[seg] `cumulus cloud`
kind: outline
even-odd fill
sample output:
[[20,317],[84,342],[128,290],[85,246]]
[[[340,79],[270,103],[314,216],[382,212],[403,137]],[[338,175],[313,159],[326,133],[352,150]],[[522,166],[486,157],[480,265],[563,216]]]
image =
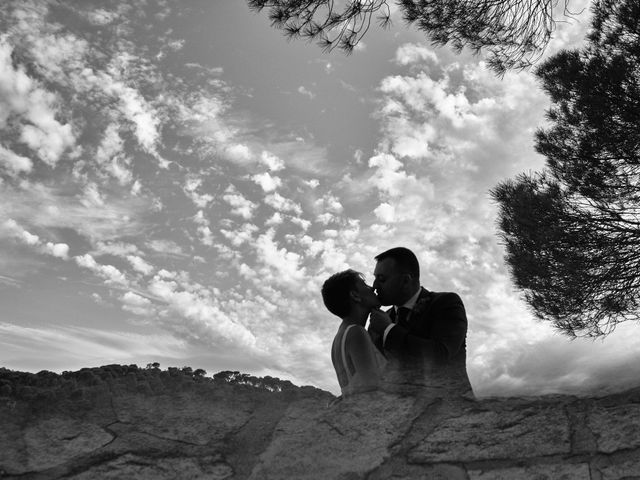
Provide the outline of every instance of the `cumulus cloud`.
[[[123,80],[118,80],[119,74],[119,69],[115,66],[120,62],[125,65],[130,60],[128,56],[124,55],[116,59],[110,73],[114,76],[102,74],[101,77],[105,83],[103,87],[106,92],[120,102],[121,110],[125,117],[133,124],[135,135],[139,143],[147,153],[151,154],[160,160],[157,151],[158,142],[160,137],[159,130],[160,118],[158,113],[149,102],[146,101],[139,91],[129,86]],[[166,167],[165,163],[161,161],[161,166]]]
[[271,171],[278,171],[284,169],[284,163],[281,159],[274,155],[266,151],[262,151],[260,158],[260,162],[267,166]]
[[119,133],[119,128],[117,124],[111,123],[107,128],[101,142],[96,150],[95,159],[102,170],[117,180],[122,185],[126,185],[132,181],[133,175],[130,169],[130,159],[124,154],[123,150],[124,142]]
[[257,260],[262,266],[260,270],[261,277],[268,281],[289,286],[294,286],[304,279],[307,270],[301,265],[302,261],[301,255],[287,250],[286,248],[279,246],[275,240],[275,231],[271,229],[257,237],[254,245],[258,259]]
[[20,225],[13,219],[9,218],[2,223],[0,232],[4,232],[6,236],[7,235],[28,245],[37,245],[40,243],[40,239],[38,235],[33,234],[29,232]]
[[343,209],[344,209],[342,204],[338,198],[334,194],[328,193],[321,198],[316,201],[315,205],[320,211],[338,214],[342,213]]
[[106,284],[111,285],[121,285],[125,286],[128,285],[128,281],[123,273],[115,267],[111,265],[103,265],[96,262],[92,255],[88,254],[74,257],[75,262],[81,267],[85,268],[91,271],[95,274],[104,279]]
[[249,223],[245,223],[239,229],[231,230],[221,229],[220,232],[231,242],[233,246],[238,247],[243,244],[250,243],[253,239],[253,234],[259,230],[257,226]]
[[300,86],[297,91],[301,94],[301,95],[306,96],[310,99],[311,99],[315,98],[315,94],[309,90],[305,87],[304,86]]
[[234,162],[241,164],[246,164],[252,160],[254,156],[251,150],[247,145],[241,144],[231,144],[226,149],[226,155],[228,159]]
[[155,313],[152,302],[149,299],[128,290],[121,298],[123,310],[133,313],[140,316],[149,316]]
[[282,180],[278,177],[272,176],[267,172],[260,174],[256,174],[250,177],[252,180],[262,188],[264,192],[269,192],[273,191],[277,188],[282,185]]
[[232,207],[232,213],[240,216],[245,219],[249,219],[252,217],[257,205],[243,196],[232,184],[225,191],[225,193],[222,198]]
[[245,347],[252,348],[256,342],[254,335],[242,325],[233,321],[220,309],[215,300],[209,296],[207,291],[189,291],[181,287],[179,283],[173,280],[168,280],[156,275],[149,285],[149,291],[167,304],[168,308],[173,312],[178,314],[188,321],[183,335],[202,341],[205,340],[216,345],[239,345]]
[[273,208],[278,211],[283,212],[291,212],[299,216],[302,212],[302,209],[300,205],[293,201],[289,199],[284,197],[275,191],[273,194],[270,194],[265,197],[265,203]]
[[113,22],[119,15],[115,12],[110,11],[100,8],[87,12],[86,12],[85,16],[95,25],[99,26],[103,26]]
[[44,246],[46,252],[53,256],[66,260],[70,257],[68,255],[69,251],[69,246],[64,243],[57,243],[47,242]]
[[33,162],[28,158],[18,154],[6,148],[0,144],[0,165],[11,174],[17,174],[23,172],[28,173],[32,170]]
[[391,205],[389,203],[383,202],[374,209],[374,213],[379,220],[385,223],[393,223],[396,217],[395,212],[395,208]]
[[[7,42],[6,38],[0,38],[0,127],[5,127],[9,115],[16,115],[20,120],[18,128],[20,141],[32,149],[41,160],[52,167],[56,165],[64,151],[75,144],[75,137],[70,124],[62,124],[56,119],[58,99],[54,93],[47,91],[25,73],[20,66],[14,67],[11,57],[13,49]],[[0,156],[9,157],[5,161],[24,170],[29,164],[22,159],[9,155],[5,152]]]
[[422,64],[425,62],[431,62],[435,64],[439,63],[438,57],[434,50],[425,45],[409,43],[400,46],[396,51],[395,60],[399,65],[406,65],[419,62]]
[[136,271],[145,275],[149,275],[154,271],[154,267],[148,263],[142,258],[139,256],[130,254],[125,256],[126,258],[134,269]]
[[148,242],[148,247],[158,254],[173,257],[185,257],[186,253],[184,252],[183,248],[174,241],[169,239],[155,239]]
[[209,203],[213,201],[214,197],[210,194],[202,194],[197,191],[202,185],[202,179],[194,175],[189,175],[186,179],[184,190],[187,195],[194,203],[198,208],[206,208]]
[[214,243],[214,238],[213,233],[210,228],[210,223],[208,219],[204,217],[204,212],[201,210],[199,210],[194,217],[194,222],[198,225],[197,230],[200,239],[203,244],[211,247]]

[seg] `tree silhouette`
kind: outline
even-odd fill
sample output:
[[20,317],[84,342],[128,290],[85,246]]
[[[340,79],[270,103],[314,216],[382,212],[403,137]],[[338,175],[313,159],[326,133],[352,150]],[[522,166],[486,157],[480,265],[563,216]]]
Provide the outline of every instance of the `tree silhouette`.
[[525,174],[499,185],[492,192],[500,207],[499,226],[507,251],[506,258],[516,283],[539,318],[553,322],[556,327],[571,335],[599,336],[609,334],[619,322],[639,319],[640,300],[640,4],[632,0],[619,1],[605,0],[596,3],[587,45],[579,50],[563,51],[546,61],[536,72],[553,104],[547,114],[552,126],[536,133],[536,150],[546,157],[546,168],[541,173]]
[[[511,0],[397,0],[405,21],[423,31],[435,45],[449,44],[459,51],[466,46],[476,53],[485,48],[489,51],[488,64],[496,73],[503,74],[509,68],[523,69],[532,64],[543,52],[555,28],[554,9],[560,0],[531,0],[527,1]],[[303,0],[246,0],[251,8],[259,12],[266,8],[273,26],[282,29],[288,38],[302,38],[317,42],[325,50],[332,50],[336,47],[350,54],[369,29],[375,19],[383,27],[389,26],[391,14],[388,0]],[[568,0],[563,0],[564,16],[572,15],[568,10]]]

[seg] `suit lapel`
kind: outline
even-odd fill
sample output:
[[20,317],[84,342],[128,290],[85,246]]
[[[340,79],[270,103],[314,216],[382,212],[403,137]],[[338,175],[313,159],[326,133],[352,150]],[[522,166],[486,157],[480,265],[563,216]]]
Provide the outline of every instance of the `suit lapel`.
[[421,288],[421,292],[415,304],[410,317],[409,322],[410,327],[418,323],[423,326],[428,317],[428,312],[433,304],[434,294],[424,288]]

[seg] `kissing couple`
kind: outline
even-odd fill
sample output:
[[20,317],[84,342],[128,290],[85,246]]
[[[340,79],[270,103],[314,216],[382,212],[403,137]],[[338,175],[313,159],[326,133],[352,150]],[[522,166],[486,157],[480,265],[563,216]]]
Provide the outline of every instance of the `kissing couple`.
[[[449,395],[473,395],[466,369],[466,344],[467,320],[464,305],[456,293],[430,291],[421,286],[419,262],[412,251],[403,247],[396,247],[377,255],[372,287],[366,284],[362,274],[351,269],[334,274],[324,282],[321,290],[323,301],[328,310],[342,320],[332,344],[331,356],[343,397],[391,385],[427,388]],[[387,311],[381,310],[381,306],[391,306]],[[368,318],[370,327],[364,329]]]

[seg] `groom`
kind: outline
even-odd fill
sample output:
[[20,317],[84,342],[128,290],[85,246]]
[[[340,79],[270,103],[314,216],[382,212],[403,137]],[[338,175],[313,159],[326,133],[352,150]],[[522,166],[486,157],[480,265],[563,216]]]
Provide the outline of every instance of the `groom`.
[[395,364],[403,384],[431,387],[451,394],[470,395],[472,391],[466,370],[466,343],[467,321],[465,310],[460,298],[456,293],[434,292],[428,291],[420,285],[418,260],[412,251],[402,246],[385,251],[374,258],[377,262],[374,272],[374,288],[382,305],[394,306],[386,312],[375,310],[371,312],[369,332],[376,346]]

